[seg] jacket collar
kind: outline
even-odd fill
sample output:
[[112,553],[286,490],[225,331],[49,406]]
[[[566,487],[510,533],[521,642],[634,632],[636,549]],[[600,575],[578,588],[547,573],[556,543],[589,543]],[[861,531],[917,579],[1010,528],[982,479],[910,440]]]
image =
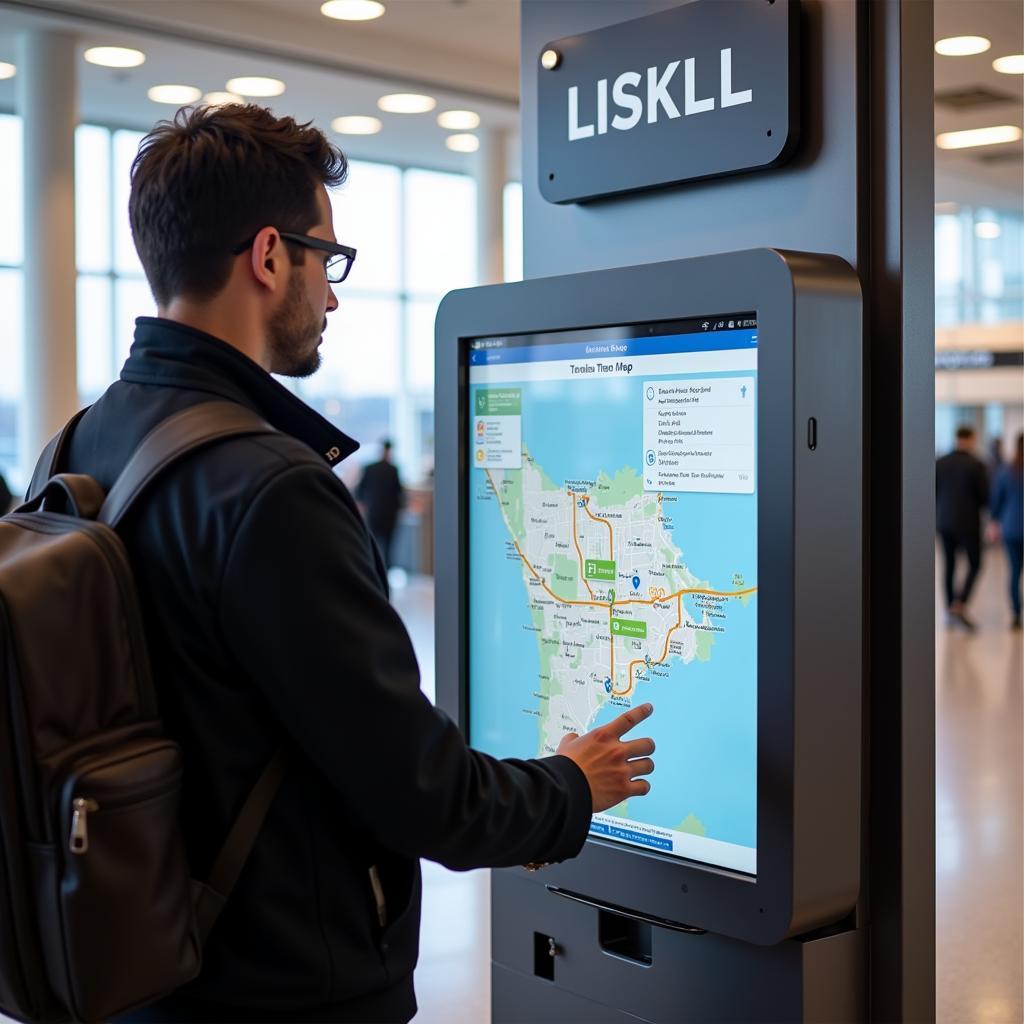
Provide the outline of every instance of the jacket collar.
[[152,317],[141,317],[136,320],[134,342],[119,378],[126,382],[173,387],[209,393],[244,405],[260,414],[275,428],[301,441],[322,455],[332,467],[355,452],[360,445],[307,405],[248,357],[221,339],[175,321]]

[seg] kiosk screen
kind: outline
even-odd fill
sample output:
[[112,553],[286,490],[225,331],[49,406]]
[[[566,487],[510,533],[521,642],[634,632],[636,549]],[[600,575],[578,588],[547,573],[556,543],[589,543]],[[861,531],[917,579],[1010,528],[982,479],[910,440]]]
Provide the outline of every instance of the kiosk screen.
[[667,323],[470,340],[462,356],[468,372],[469,739],[476,747],[501,758],[552,755],[565,733],[589,731],[638,702],[652,701],[656,712],[644,726],[657,743],[651,793],[594,816],[590,832],[596,837],[751,874],[756,873],[757,733],[757,331],[755,314],[747,311]]

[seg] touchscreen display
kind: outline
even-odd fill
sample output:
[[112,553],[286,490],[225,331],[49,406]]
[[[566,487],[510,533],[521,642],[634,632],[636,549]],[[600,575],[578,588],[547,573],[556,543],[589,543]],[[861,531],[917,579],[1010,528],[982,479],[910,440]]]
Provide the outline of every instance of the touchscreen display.
[[637,703],[652,701],[655,712],[635,735],[651,734],[657,745],[651,791],[593,817],[590,833],[596,837],[751,874],[756,873],[757,724],[757,315],[743,311],[669,323],[469,340],[462,355],[468,374],[467,454],[469,631],[469,724],[471,744],[500,758],[552,755],[566,732],[584,733]]

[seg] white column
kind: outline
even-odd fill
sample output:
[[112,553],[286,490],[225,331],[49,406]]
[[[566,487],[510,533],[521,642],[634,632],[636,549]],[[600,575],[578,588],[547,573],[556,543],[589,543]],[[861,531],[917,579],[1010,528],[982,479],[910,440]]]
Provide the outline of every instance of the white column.
[[507,135],[503,129],[479,130],[480,147],[476,155],[474,174],[477,185],[477,241],[478,283],[483,285],[503,282],[503,193],[507,178]]
[[24,384],[20,436],[20,464],[29,475],[42,447],[78,407],[76,363],[76,300],[74,136],[78,113],[76,37],[61,32],[31,31],[19,37],[16,82],[16,108],[23,121],[24,183]]

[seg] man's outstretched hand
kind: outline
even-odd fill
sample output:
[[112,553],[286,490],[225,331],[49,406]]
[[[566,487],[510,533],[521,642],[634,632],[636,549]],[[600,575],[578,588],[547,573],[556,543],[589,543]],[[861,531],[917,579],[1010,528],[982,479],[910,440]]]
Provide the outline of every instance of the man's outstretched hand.
[[590,786],[594,813],[603,811],[620,803],[628,797],[646,795],[650,790],[650,783],[639,776],[652,774],[655,764],[650,757],[656,746],[651,738],[643,738],[626,741],[621,738],[653,713],[652,704],[644,704],[625,712],[609,723],[580,736],[574,733],[565,734],[556,752],[573,760],[584,773]]

